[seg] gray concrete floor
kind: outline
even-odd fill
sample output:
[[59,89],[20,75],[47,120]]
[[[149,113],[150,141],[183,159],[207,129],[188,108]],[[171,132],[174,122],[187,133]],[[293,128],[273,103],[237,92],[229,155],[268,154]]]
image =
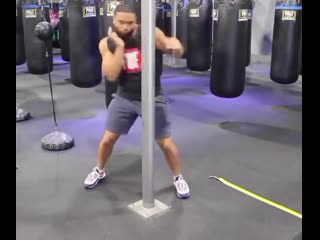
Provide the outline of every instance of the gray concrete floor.
[[48,152],[41,149],[40,139],[53,129],[52,109],[47,75],[36,76],[28,74],[25,65],[17,66],[17,103],[32,114],[33,119],[16,124],[16,161],[20,168],[16,172],[16,231],[18,240],[178,240],[288,240],[296,238],[302,230],[301,219],[245,195],[217,181],[207,179],[211,175],[220,176],[261,195],[301,212],[302,208],[302,166],[301,139],[302,131],[301,78],[293,85],[278,85],[269,79],[269,63],[256,60],[247,68],[247,82],[244,94],[240,98],[224,99],[211,95],[209,89],[209,73],[197,74],[177,69],[166,69],[163,74],[163,85],[170,103],[169,107],[173,128],[173,136],[181,150],[184,176],[191,186],[191,199],[181,200],[174,195],[171,175],[160,150],[156,147],[155,158],[155,197],[172,208],[147,220],[128,210],[127,205],[141,199],[141,119],[136,122],[129,135],[121,138],[115,148],[112,158],[107,167],[108,179],[96,188],[90,191],[83,189],[83,180],[95,164],[98,144],[103,132],[107,113],[103,94],[98,91],[103,85],[87,89],[81,89],[63,81],[70,75],[69,66],[56,56],[52,75],[59,128],[75,138],[75,148],[62,152]]

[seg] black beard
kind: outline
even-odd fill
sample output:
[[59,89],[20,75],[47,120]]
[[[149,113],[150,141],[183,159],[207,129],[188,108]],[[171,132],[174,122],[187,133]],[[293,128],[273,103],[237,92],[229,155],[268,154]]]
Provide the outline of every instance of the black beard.
[[123,34],[117,31],[116,27],[113,26],[113,29],[121,39],[125,42],[130,38],[133,32],[133,30],[126,34]]

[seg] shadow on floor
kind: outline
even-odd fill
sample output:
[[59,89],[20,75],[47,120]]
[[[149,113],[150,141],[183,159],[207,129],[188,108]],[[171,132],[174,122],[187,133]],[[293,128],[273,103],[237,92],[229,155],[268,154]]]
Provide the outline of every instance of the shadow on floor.
[[[93,109],[87,108],[85,109],[81,107],[81,105],[77,107],[71,107],[73,106],[69,103],[68,103],[70,107],[67,109],[59,106],[63,105],[63,101],[62,100],[58,101],[54,100],[55,108],[57,114],[57,118],[60,119],[84,119],[93,118],[97,116],[99,112],[97,109]],[[19,104],[20,107],[30,112],[31,114],[34,118],[45,117],[51,117],[53,113],[52,112],[52,103],[50,99],[33,98],[29,100]]]
[[[183,99],[179,99],[179,101],[175,101],[175,106],[171,108],[174,109],[174,113],[187,119],[189,119],[197,122],[201,122],[207,124],[215,124],[222,121],[226,119],[226,117],[220,114],[219,114],[213,110],[209,110],[201,107],[201,103],[198,99],[193,105],[192,101],[186,101]],[[207,100],[203,100],[203,104],[205,105]],[[196,108],[196,112],[195,114],[195,110]]]
[[165,92],[167,96],[168,95],[178,95],[189,96],[193,96],[206,95],[207,93],[207,92],[202,90],[191,88],[193,87],[180,87],[174,88],[170,87],[172,88],[166,88]]
[[296,91],[283,89],[277,89],[275,90],[271,85],[269,86],[263,85],[257,86],[253,87],[246,88],[243,94],[244,95],[249,98],[253,99],[259,103],[266,105],[284,105],[291,102],[295,101],[296,102],[297,97],[301,97]]
[[280,109],[281,111],[281,109],[289,111],[298,112],[302,112],[302,104],[294,104],[290,105],[279,105],[273,106],[273,108],[278,109]]
[[253,123],[243,122],[224,122],[219,124],[222,129],[243,135],[267,141],[274,142],[291,146],[296,147],[301,147],[302,143],[302,133],[294,130],[277,127],[272,126]]

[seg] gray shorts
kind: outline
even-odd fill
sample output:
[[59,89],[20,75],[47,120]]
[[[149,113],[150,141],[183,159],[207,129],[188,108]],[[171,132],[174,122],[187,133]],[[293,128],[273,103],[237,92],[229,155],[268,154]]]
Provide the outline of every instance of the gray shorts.
[[[120,134],[127,134],[134,123],[138,116],[141,117],[142,108],[140,101],[130,100],[116,95],[112,100],[108,108],[108,115],[106,127],[106,130]],[[159,139],[171,136],[170,135],[170,123],[168,117],[167,102],[164,96],[157,96],[155,103],[155,138]]]

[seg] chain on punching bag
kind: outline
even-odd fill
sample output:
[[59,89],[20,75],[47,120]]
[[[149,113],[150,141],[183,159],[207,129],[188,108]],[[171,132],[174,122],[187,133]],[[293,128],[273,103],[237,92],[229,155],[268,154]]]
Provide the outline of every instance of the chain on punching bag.
[[210,88],[212,94],[216,96],[227,98],[238,97],[243,93],[245,85],[245,75],[247,54],[248,18],[248,8],[245,0],[215,0],[213,14],[214,26],[214,34],[212,60],[213,71],[211,71]]
[[23,6],[23,20],[24,38],[26,58],[28,71],[32,74],[44,74],[48,73],[48,69],[51,72],[53,68],[52,47],[52,40],[48,42],[49,64],[49,69],[46,63],[47,63],[46,56],[47,48],[44,42],[38,39],[34,34],[34,29],[36,25],[40,22],[44,20],[50,23],[49,10],[50,6],[43,0],[25,0]]
[[88,88],[93,87],[101,83],[102,78],[101,73],[101,57],[99,49],[99,42],[100,38],[99,33],[99,7],[98,0],[68,0],[67,5],[69,16],[69,25],[70,57],[71,81],[74,86],[82,88]]
[[20,65],[25,63],[26,61],[25,51],[24,38],[23,26],[22,7],[22,0],[16,0],[16,65]]
[[273,37],[272,47],[271,66],[270,76],[273,81],[280,84],[292,84],[298,80],[300,67],[299,64],[300,63],[299,56],[301,36],[302,10],[302,0],[278,0],[276,4]]
[[212,41],[212,0],[190,0],[188,7],[188,17],[187,21],[188,27],[188,40],[187,47],[188,45],[187,53],[187,69],[194,71],[205,71],[210,68],[211,60],[211,50],[210,52]]

